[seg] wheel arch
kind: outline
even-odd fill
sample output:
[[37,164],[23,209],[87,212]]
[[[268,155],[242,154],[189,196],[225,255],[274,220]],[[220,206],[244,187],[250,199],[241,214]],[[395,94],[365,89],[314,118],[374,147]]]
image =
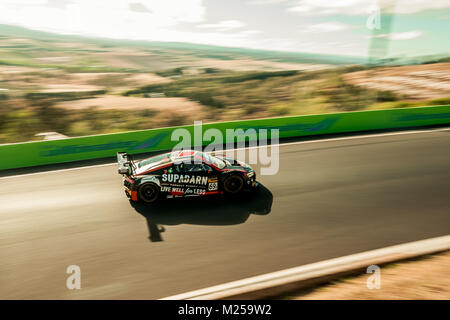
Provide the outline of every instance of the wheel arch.
[[136,185],[136,188],[139,188],[139,186],[145,183],[150,182],[154,183],[155,184],[159,187],[161,187],[160,179],[156,176],[152,176],[148,175],[150,176],[145,176],[141,177]]

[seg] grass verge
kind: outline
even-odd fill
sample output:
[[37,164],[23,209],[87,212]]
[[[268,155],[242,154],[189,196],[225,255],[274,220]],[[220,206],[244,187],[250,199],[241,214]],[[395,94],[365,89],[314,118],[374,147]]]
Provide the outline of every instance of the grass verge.
[[445,300],[450,299],[450,250],[444,253],[427,256],[421,258],[388,265],[381,267],[380,289],[368,289],[366,284],[368,279],[372,274],[365,274],[358,276],[341,279],[324,286],[317,287],[307,292],[294,293],[282,299],[303,300],[403,300]]

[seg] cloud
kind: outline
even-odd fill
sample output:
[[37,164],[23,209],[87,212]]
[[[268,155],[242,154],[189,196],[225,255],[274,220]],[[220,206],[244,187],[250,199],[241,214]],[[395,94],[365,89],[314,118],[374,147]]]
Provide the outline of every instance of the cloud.
[[409,31],[407,32],[399,32],[386,34],[382,34],[374,36],[372,37],[379,38],[388,38],[391,40],[408,40],[420,37],[423,33],[420,31]]
[[241,34],[244,35],[251,35],[262,34],[263,32],[259,30],[245,30],[247,31],[242,31]]
[[204,24],[197,26],[200,28],[213,29],[219,31],[227,31],[244,27],[246,24],[240,21],[236,20],[226,20],[218,23],[212,24]]
[[435,9],[450,8],[450,2],[447,0],[435,0],[431,1],[415,0],[398,0],[395,2],[388,0],[374,1],[376,0],[341,0],[337,1],[321,0],[299,0],[293,5],[286,10],[293,13],[315,15],[330,15],[334,14],[353,15],[366,15],[371,6],[377,5],[386,10],[386,12],[394,12],[398,14],[409,14],[431,9]]
[[356,28],[357,27],[352,25],[341,23],[342,22],[337,22],[329,21],[331,22],[327,22],[316,24],[310,25],[302,29],[302,31],[307,32],[317,33],[328,32],[333,32],[347,30],[354,28]]
[[131,11],[140,12],[151,12],[144,4],[137,2],[132,2],[134,3],[129,3],[129,6],[128,6]]
[[286,0],[251,0],[247,2],[247,3],[251,5],[268,5],[282,3],[288,1]]
[[[235,2],[227,3],[227,10],[223,10],[223,3],[218,1],[198,0],[31,0],[0,0],[0,24],[18,25],[34,29],[59,33],[84,35],[98,37],[138,40],[192,42],[227,46],[309,52],[360,55],[366,54],[369,40],[368,32],[340,32],[358,27],[336,21],[358,21],[362,17],[368,16],[368,9],[376,3],[386,3],[386,0],[245,0],[246,6],[237,7]],[[444,8],[450,6],[449,0],[436,0],[428,2],[421,0],[397,0],[396,11],[402,13],[413,13],[428,9]],[[378,35],[378,37],[395,40],[405,40],[417,38],[431,29],[424,25],[409,28],[409,30],[421,30]],[[446,50],[444,40],[429,50]],[[238,17],[229,17],[229,10],[244,10]],[[437,36],[445,39],[445,28],[441,28]],[[332,14],[343,14],[342,19],[327,17]],[[348,15],[361,15],[356,20]],[[413,22],[414,16],[403,17]],[[400,45],[407,47],[410,43],[406,41]],[[442,10],[442,16],[447,15],[446,11]]]
[[206,10],[202,0],[167,0],[163,1],[157,0],[116,0],[112,1],[104,0],[63,0],[57,6],[55,1],[39,0],[0,0],[0,23],[18,25],[48,31],[53,31],[61,33],[69,33],[110,37],[133,37],[137,34],[153,35],[162,32],[163,28],[173,27],[181,23],[195,23],[204,22]]
[[296,4],[288,8],[288,12],[289,11],[296,13],[302,13],[322,15],[333,14],[345,14],[349,15],[356,14],[365,14],[368,6],[374,4],[374,0],[341,0],[337,1],[317,0],[298,0]]

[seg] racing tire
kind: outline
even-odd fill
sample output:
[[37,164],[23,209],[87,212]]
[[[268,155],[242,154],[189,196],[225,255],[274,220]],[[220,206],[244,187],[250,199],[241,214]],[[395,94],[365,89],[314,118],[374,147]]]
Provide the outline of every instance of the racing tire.
[[159,198],[160,194],[160,190],[159,188],[156,184],[149,182],[141,185],[138,190],[139,198],[141,200],[146,203],[152,203],[156,201]]
[[226,194],[228,194],[232,195],[240,193],[243,189],[245,184],[243,179],[240,175],[234,174],[233,175],[227,176],[223,181],[223,188]]

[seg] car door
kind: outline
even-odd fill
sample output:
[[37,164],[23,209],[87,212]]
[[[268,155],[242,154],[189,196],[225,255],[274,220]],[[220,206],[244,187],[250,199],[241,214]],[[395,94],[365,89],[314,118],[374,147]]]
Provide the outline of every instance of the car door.
[[174,165],[170,164],[170,165],[156,171],[155,172],[158,176],[160,180],[160,185],[162,194],[163,193],[170,193],[173,191],[172,188],[173,175],[178,172],[178,168]]
[[203,162],[203,169],[205,173],[206,173],[208,177],[208,181],[206,189],[207,194],[208,193],[217,193],[219,189],[218,179],[218,175],[217,171],[207,164]]
[[185,195],[202,195],[207,192],[208,184],[208,171],[204,167],[203,163],[185,163],[183,166],[183,174],[181,178],[185,185]]

